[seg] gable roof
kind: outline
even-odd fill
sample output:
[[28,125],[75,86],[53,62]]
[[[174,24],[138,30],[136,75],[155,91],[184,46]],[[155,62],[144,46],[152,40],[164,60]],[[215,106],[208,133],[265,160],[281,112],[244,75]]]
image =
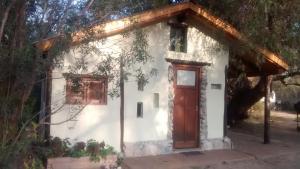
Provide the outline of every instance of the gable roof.
[[[92,26],[87,29],[95,33],[95,37],[100,39],[125,32],[133,29],[137,27],[143,27],[160,22],[183,13],[187,13],[193,17],[201,24],[203,23],[208,24],[217,30],[225,34],[231,39],[243,44],[250,44],[251,42],[242,34],[232,26],[220,18],[213,15],[208,11],[198,4],[191,2],[185,2],[174,5],[169,5],[161,8],[155,9],[150,10],[117,20],[111,21],[104,23]],[[281,56],[265,48],[260,47],[252,44],[252,49],[265,58],[267,68],[270,74],[280,73],[284,71],[288,70],[288,65],[281,57]],[[55,41],[59,36],[56,36],[51,38],[45,39],[37,43],[36,46],[43,51],[46,51],[50,49]],[[87,31],[80,30],[72,34],[72,40],[75,45],[83,41]],[[255,60],[248,57],[247,60],[255,62]]]

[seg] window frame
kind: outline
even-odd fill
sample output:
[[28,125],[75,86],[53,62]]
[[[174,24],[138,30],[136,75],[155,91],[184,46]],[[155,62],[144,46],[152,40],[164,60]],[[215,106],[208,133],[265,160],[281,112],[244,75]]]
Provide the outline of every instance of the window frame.
[[[184,25],[170,24],[170,45],[169,50],[172,51],[176,52],[187,53],[187,39],[188,27]],[[172,44],[176,42],[172,39],[179,39],[178,34],[177,36],[176,31],[182,31],[181,34],[183,37],[180,38],[182,38],[182,42],[179,42],[184,44],[181,44],[180,49],[178,52],[176,49],[176,44]]]
[[[107,105],[107,101],[108,91],[107,92],[108,84],[108,79],[107,77],[99,76],[95,76],[87,74],[76,75],[64,74],[66,81],[66,104],[75,105],[83,104],[92,105]],[[83,93],[82,100],[77,103],[73,101],[74,93],[74,91],[72,91],[71,86],[72,80],[67,76],[79,76],[80,79],[81,77],[81,82],[83,87],[82,91]],[[90,84],[93,83],[99,83],[99,89],[98,89],[100,93],[104,93],[98,100],[98,102],[96,101],[97,99],[92,99],[90,94],[92,89],[90,88]]]
[[[174,86],[177,88],[189,88],[194,89],[198,87],[198,82],[200,78],[198,77],[200,76],[199,73],[199,67],[197,66],[189,66],[177,64],[175,64],[174,71]],[[195,73],[195,84],[194,86],[182,85],[178,85],[177,82],[177,72],[178,70],[189,71],[194,71]]]

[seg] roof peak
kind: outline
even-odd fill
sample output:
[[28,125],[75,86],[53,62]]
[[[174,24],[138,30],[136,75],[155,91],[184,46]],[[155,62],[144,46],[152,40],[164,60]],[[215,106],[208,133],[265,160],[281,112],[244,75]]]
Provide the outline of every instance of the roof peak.
[[[236,29],[225,21],[220,18],[213,15],[207,10],[197,3],[198,4],[194,4],[195,0],[190,0],[187,2],[178,3],[175,5],[168,5],[161,8],[146,11],[127,17],[121,19],[115,20],[100,24],[94,25],[94,26],[77,31],[72,34],[72,42],[74,45],[82,42],[87,34],[84,29],[88,29],[91,31],[96,33],[94,37],[99,39],[111,36],[125,32],[134,29],[138,27],[145,27],[152,24],[160,22],[182,13],[186,12],[190,13],[191,19],[200,24],[205,24],[209,27],[213,28],[220,32],[231,40],[235,40],[243,44],[252,43]],[[275,63],[275,65],[283,69],[284,70],[288,70],[288,65],[284,60],[280,59],[279,55],[261,47],[254,45],[254,50],[261,54],[269,61]],[[64,35],[57,35],[57,36],[40,41],[34,44],[43,51],[49,50],[53,45],[56,39]]]

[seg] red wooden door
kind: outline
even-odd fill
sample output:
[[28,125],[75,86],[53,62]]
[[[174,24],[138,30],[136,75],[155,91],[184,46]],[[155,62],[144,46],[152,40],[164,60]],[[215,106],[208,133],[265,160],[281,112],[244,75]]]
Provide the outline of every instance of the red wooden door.
[[175,81],[174,85],[175,91],[174,105],[173,128],[173,140],[174,148],[193,148],[198,147],[199,119],[198,107],[199,103],[199,93],[200,95],[199,86],[199,68],[195,67],[184,66],[180,66],[176,65],[175,68]]

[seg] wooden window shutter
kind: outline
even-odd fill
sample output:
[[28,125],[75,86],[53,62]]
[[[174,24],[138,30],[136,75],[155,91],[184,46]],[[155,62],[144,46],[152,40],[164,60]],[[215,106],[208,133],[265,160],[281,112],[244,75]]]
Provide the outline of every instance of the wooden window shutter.
[[88,86],[87,99],[88,104],[98,104],[103,105],[107,104],[107,97],[106,84],[106,80],[104,79],[100,79],[102,80],[92,80],[88,82],[87,83]]
[[106,105],[107,103],[107,78],[94,78],[90,75],[78,75],[81,79],[80,86],[78,89],[74,90],[73,86],[72,81],[71,79],[67,79],[66,88],[66,103],[69,104],[85,104],[102,105]]
[[85,88],[83,84],[80,84],[82,85],[78,87],[74,87],[72,82],[73,81],[69,79],[67,80],[66,89],[66,103],[69,104],[84,104],[86,99],[84,98],[86,97],[85,94]]

